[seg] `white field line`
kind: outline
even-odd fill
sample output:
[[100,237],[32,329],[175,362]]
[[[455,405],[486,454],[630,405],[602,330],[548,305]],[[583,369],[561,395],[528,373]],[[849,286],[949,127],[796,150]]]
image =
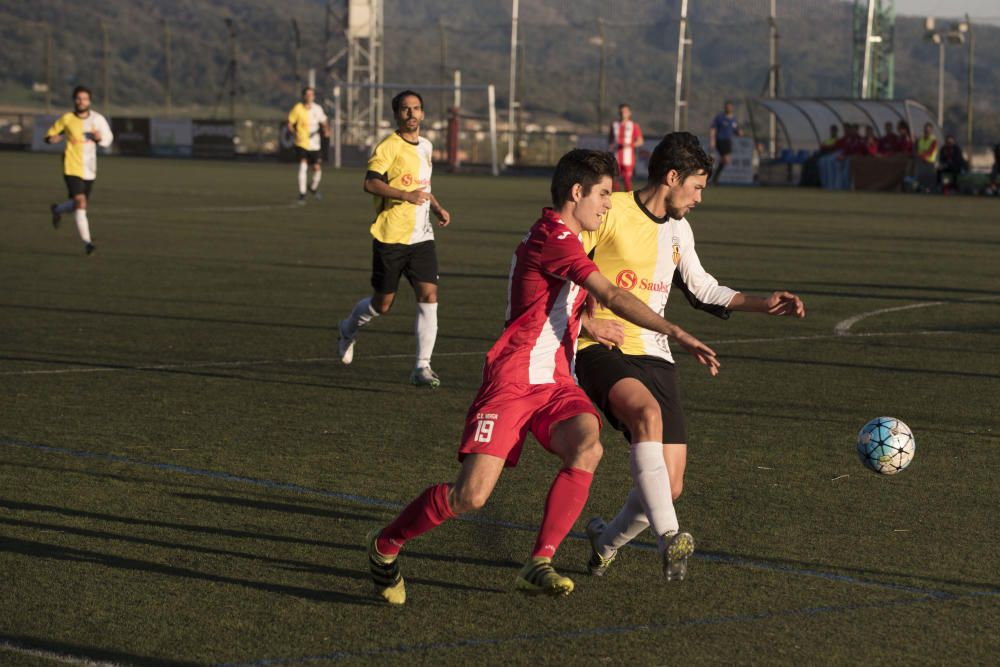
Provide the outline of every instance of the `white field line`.
[[5,640],[0,640],[0,651],[7,651],[23,655],[57,662],[65,664],[78,665],[86,667],[123,667],[118,663],[90,660],[92,659],[44,650],[25,647]]
[[835,325],[834,330],[835,334],[841,336],[848,335],[852,326],[858,322],[871,317],[887,313],[943,305],[945,302],[927,302],[902,306],[880,309],[859,314],[847,319],[843,320]]
[[[0,376],[52,375],[92,373],[106,373],[140,371],[180,370],[205,368],[250,367],[270,365],[323,363],[339,361],[339,357],[315,357],[305,358],[271,359],[193,362],[171,364],[103,366],[11,371],[0,372]],[[703,342],[715,346],[760,343],[778,343],[795,341],[823,340],[849,338],[900,337],[910,336],[953,335],[964,333],[956,330],[927,330],[923,331],[854,333],[838,334],[824,334],[770,338],[724,339]],[[412,358],[413,353],[399,353],[364,356],[360,357],[360,361]],[[486,350],[435,353],[435,357],[485,356]],[[996,333],[999,329],[978,330],[976,333]]]

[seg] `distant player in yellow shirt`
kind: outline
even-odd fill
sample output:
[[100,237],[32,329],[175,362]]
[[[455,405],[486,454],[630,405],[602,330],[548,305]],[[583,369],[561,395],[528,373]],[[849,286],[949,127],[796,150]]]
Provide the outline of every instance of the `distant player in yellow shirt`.
[[[673,503],[681,494],[686,463],[687,435],[676,369],[666,336],[630,323],[599,306],[580,337],[575,370],[581,386],[605,415],[610,425],[623,432],[629,444],[633,487],[618,515],[607,524],[597,516],[586,526],[593,550],[588,569],[596,576],[603,575],[620,548],[651,526],[657,540],[666,579],[683,580],[695,544],[691,534],[681,531]],[[670,293],[678,291],[695,307],[727,320],[733,310],[804,318],[805,306],[795,294],[779,290],[766,297],[750,296],[722,285],[704,269],[697,254],[692,229],[685,216],[700,202],[714,163],[695,136],[685,131],[667,134],[650,155],[648,182],[640,191],[613,193],[606,221],[597,231],[583,233],[583,244],[603,276],[634,295],[662,316]],[[618,344],[609,348],[607,340]]]
[[62,215],[72,212],[87,255],[93,253],[95,249],[90,233],[87,213],[88,203],[97,171],[97,146],[107,148],[112,144],[113,136],[108,122],[102,115],[91,109],[91,91],[83,86],[77,86],[73,91],[74,111],[65,113],[47,131],[45,141],[52,144],[67,140],[63,163],[64,178],[70,198],[59,204],[51,204],[52,223],[55,228],[59,227]]
[[350,364],[353,360],[355,339],[360,328],[388,311],[393,304],[400,277],[405,276],[414,289],[417,301],[416,330],[417,345],[416,362],[410,381],[415,385],[436,388],[441,382],[429,365],[437,334],[437,297],[438,267],[431,213],[436,217],[440,226],[445,227],[450,223],[450,215],[431,193],[432,147],[430,141],[420,135],[420,125],[424,117],[423,100],[419,93],[407,90],[392,98],[392,107],[398,129],[375,146],[369,161],[363,189],[374,196],[376,218],[370,229],[373,239],[373,270],[371,282],[375,294],[359,301],[346,319],[340,322],[339,354],[343,363]]
[[307,185],[307,173],[310,166],[313,172],[312,180],[308,189],[317,199],[321,198],[318,188],[322,176],[321,161],[321,137],[329,137],[330,130],[326,114],[321,105],[315,102],[315,89],[308,87],[302,90],[302,101],[294,106],[288,116],[288,131],[295,136],[295,152],[299,162],[298,178],[299,204],[305,204]]

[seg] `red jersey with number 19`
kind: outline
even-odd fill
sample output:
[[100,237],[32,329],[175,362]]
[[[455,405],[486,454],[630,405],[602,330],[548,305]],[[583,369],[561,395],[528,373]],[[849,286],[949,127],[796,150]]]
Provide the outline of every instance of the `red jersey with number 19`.
[[575,383],[573,376],[576,343],[581,327],[581,318],[587,294],[581,286],[586,278],[598,268],[585,254],[580,237],[568,228],[556,211],[546,208],[516,250],[512,259],[508,287],[508,301],[505,330],[487,355],[484,370],[484,382],[504,382],[524,384]]

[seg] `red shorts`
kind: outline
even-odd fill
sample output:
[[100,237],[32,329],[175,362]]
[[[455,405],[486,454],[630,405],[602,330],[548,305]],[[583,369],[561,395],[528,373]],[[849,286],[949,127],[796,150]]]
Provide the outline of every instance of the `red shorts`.
[[505,467],[512,467],[517,465],[527,433],[531,432],[544,448],[550,449],[550,431],[553,425],[580,414],[593,414],[600,421],[599,414],[583,390],[575,384],[538,384],[490,383],[482,385],[468,413],[458,455],[459,461],[469,454],[485,454],[505,459]]

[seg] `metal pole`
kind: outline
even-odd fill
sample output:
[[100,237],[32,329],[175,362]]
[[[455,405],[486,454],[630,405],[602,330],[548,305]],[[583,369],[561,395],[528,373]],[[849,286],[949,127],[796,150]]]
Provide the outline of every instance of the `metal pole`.
[[872,56],[872,52],[871,48],[873,39],[873,33],[874,17],[876,5],[876,0],[868,0],[868,6],[867,19],[861,87],[860,96],[861,99],[866,99],[870,97],[870,75]]
[[456,69],[454,72],[454,91],[453,106],[460,109],[461,107],[461,70]]
[[165,71],[165,103],[168,115],[172,112],[172,74],[171,45],[170,30],[169,25],[166,20],[163,20],[164,55]]
[[508,104],[508,148],[504,163],[510,165],[514,163],[514,140],[516,77],[517,39],[519,0],[512,0],[511,44],[510,51],[509,93]]
[[606,54],[606,43],[604,25],[604,18],[597,18],[600,47],[600,52],[598,82],[597,111],[597,132],[600,133],[604,131],[604,125],[603,114],[605,106],[605,76]]
[[[770,26],[768,91],[770,99],[776,98],[777,94],[777,47],[778,33],[776,19],[776,0],[771,0],[770,5],[769,28]],[[774,113],[769,113],[769,154],[773,157],[776,153],[776,118]]]
[[682,0],[681,7],[681,15],[679,25],[677,60],[675,79],[674,131],[679,131],[683,129],[682,120],[681,107],[686,106],[687,102],[684,98],[685,91],[682,90],[683,86],[683,75],[685,64],[687,40],[687,18],[688,0]]
[[341,146],[341,126],[342,122],[341,115],[341,89],[340,85],[335,85],[333,89],[334,109],[334,125],[333,129],[334,151],[334,167],[339,169],[342,165]]
[[496,107],[495,103],[496,99],[495,88],[494,84],[489,84],[488,89],[488,107],[490,132],[492,171],[492,175],[496,176],[499,175],[499,167],[497,157],[497,143],[496,120]]
[[944,74],[945,48],[946,40],[945,35],[941,34],[939,44],[939,70],[938,93],[938,106],[937,121],[938,125],[943,131],[944,109]]
[[968,62],[967,85],[967,132],[966,148],[971,156],[973,137],[973,89],[974,67],[974,52],[975,38],[973,28],[968,14],[966,14],[965,19],[968,26],[969,46]]

